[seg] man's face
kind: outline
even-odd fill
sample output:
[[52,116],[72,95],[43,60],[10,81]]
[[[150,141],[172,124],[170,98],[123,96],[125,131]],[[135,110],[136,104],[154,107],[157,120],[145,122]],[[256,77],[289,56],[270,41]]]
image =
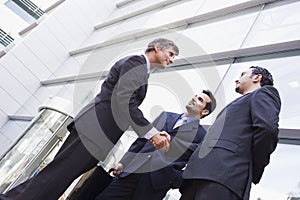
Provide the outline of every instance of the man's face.
[[173,48],[173,47],[170,46],[170,47],[166,49],[161,49],[159,46],[156,55],[156,63],[158,68],[164,69],[168,67],[168,65],[173,63],[175,58],[176,54]]
[[253,83],[253,80],[251,76],[252,74],[252,69],[248,69],[248,70],[243,71],[240,76],[238,80],[234,81],[236,82],[236,86],[235,90],[237,93],[244,94],[244,92],[248,90]]
[[202,115],[207,114],[203,112],[206,105],[206,103],[211,101],[210,97],[207,94],[201,93],[197,95],[196,95],[190,100],[186,106],[188,113],[195,115]]

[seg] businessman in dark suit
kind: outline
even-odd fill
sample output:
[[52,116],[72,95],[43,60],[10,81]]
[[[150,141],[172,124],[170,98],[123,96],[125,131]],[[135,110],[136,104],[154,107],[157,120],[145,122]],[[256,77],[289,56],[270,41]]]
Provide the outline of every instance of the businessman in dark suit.
[[255,184],[259,183],[265,168],[269,163],[271,153],[275,150],[278,140],[278,130],[279,114],[281,106],[281,101],[278,92],[273,86],[273,79],[268,70],[257,66],[253,66],[241,74],[239,80],[236,80],[236,92],[243,95],[232,102],[223,109],[209,129],[202,143],[191,156],[183,175],[184,181],[180,190],[182,194],[181,200],[248,200],[252,181]]
[[178,188],[181,183],[181,178],[182,170],[185,166],[191,154],[196,148],[203,138],[206,132],[204,128],[199,123],[200,118],[207,116],[215,109],[216,103],[215,99],[211,92],[207,90],[203,90],[203,92],[192,98],[186,106],[187,113],[181,114],[168,112],[164,112],[154,121],[153,125],[159,130],[168,132],[171,136],[171,140],[170,147],[168,151],[155,150],[150,141],[143,138],[138,138],[132,145],[113,171],[114,175],[119,175],[113,181],[96,199],[103,200],[138,200],[142,199],[147,200],[162,200],[170,188]]
[[104,160],[108,153],[127,128],[131,126],[139,136],[151,141],[156,148],[164,150],[168,149],[170,137],[167,133],[158,131],[143,115],[139,107],[146,95],[148,79],[148,75],[152,69],[157,68],[163,69],[173,62],[174,57],[180,52],[177,47],[171,40],[160,38],[149,43],[144,55],[134,55],[126,57],[116,62],[112,67],[101,87],[100,93],[95,97],[93,101],[83,108],[68,127],[70,134],[52,162],[47,165],[41,172],[29,180],[4,194],[0,195],[0,199],[13,200],[57,200],[73,181],[83,173],[95,167],[99,160]]

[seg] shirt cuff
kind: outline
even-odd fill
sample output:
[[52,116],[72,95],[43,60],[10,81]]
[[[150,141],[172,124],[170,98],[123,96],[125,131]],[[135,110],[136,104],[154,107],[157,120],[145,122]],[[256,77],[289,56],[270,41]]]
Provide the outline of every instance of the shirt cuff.
[[159,131],[154,127],[144,135],[144,138],[148,139],[148,140],[152,138],[153,136],[159,132]]

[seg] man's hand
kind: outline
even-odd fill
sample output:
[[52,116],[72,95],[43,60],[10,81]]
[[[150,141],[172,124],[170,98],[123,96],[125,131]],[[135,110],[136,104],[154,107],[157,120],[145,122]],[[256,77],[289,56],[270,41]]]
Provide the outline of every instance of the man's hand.
[[171,138],[169,134],[167,132],[163,131],[164,132],[159,132],[153,136],[150,140],[155,148],[158,149],[165,150],[163,151],[168,151],[170,143]]
[[118,176],[119,174],[123,172],[123,165],[120,163],[118,163],[113,169],[112,167],[112,172],[114,176]]

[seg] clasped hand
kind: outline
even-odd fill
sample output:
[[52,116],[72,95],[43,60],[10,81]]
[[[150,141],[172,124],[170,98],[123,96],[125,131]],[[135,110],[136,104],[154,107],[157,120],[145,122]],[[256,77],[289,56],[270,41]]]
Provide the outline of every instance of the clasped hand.
[[170,144],[171,137],[170,136],[167,132],[163,131],[164,132],[159,132],[153,136],[150,140],[153,145],[156,149],[159,149],[164,151],[168,151]]
[[122,163],[118,163],[115,167],[110,169],[110,173],[111,171],[114,176],[119,176],[119,174],[123,172],[123,168],[124,168]]

